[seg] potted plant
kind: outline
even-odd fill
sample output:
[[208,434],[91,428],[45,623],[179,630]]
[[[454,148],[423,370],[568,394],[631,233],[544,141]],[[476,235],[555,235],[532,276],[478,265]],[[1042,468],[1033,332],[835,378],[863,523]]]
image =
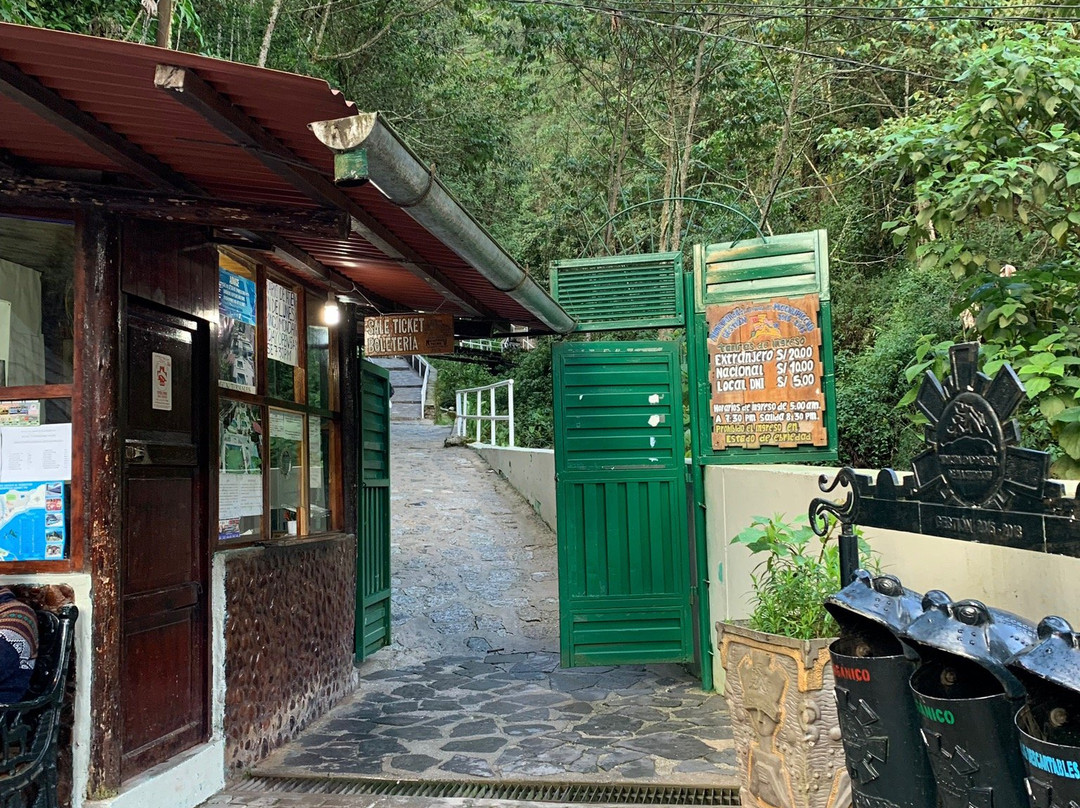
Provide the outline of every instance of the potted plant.
[[[838,628],[823,606],[824,598],[840,589],[839,551],[831,528],[823,538],[815,535],[803,517],[788,521],[781,514],[770,518],[757,517],[731,541],[764,557],[753,573],[753,611],[748,621],[717,623],[719,652],[725,675],[725,694],[732,720],[735,746],[742,773],[741,805],[762,808],[850,808],[851,796],[838,724],[828,647]],[[868,552],[864,542],[860,539],[861,556]]]

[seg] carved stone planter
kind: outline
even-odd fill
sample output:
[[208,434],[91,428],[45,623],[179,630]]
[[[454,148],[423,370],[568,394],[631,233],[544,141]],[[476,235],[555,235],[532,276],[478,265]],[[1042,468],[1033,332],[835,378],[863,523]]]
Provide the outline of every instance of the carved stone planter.
[[760,632],[735,623],[717,623],[719,653],[726,676],[725,694],[731,717],[736,751],[741,771],[741,803],[751,808],[851,808],[851,795],[833,692],[834,683],[828,649],[831,639],[797,640]]

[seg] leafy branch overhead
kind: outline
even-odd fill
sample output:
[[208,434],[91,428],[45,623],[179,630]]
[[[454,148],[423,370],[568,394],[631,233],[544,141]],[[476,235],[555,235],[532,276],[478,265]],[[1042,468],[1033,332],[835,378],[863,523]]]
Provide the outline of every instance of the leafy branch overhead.
[[991,218],[1011,229],[1020,240],[1037,233],[1049,239],[1066,256],[1074,256],[1080,243],[1080,47],[1071,24],[1050,30],[1020,29],[1010,37],[978,51],[954,91],[928,103],[928,111],[912,119],[898,119],[873,134],[878,144],[877,165],[895,168],[897,183],[912,183],[914,203],[907,218],[883,223],[896,243],[910,244],[925,267],[944,262],[958,278],[984,270],[997,274],[1012,256],[988,254],[973,244],[960,227],[974,219]]

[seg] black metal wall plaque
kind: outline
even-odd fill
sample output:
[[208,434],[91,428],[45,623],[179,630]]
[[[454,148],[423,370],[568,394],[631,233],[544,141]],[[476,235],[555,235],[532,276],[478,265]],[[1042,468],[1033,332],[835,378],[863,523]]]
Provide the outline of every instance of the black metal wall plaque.
[[[841,538],[843,560],[844,543],[855,524],[1075,556],[1080,556],[1080,494],[1067,498],[1063,485],[1049,480],[1050,453],[1020,447],[1020,429],[1013,415],[1026,391],[1012,368],[1004,365],[992,379],[977,369],[978,344],[968,342],[950,348],[951,374],[942,382],[928,371],[915,403],[927,419],[924,451],[912,461],[912,472],[903,476],[891,469],[882,469],[875,477],[844,467],[831,482],[822,474],[818,487],[827,494],[842,486],[849,491],[844,503],[818,497],[810,503],[810,524],[820,536],[827,530],[827,512],[838,518],[845,529]],[[845,569],[845,584],[852,579]]]

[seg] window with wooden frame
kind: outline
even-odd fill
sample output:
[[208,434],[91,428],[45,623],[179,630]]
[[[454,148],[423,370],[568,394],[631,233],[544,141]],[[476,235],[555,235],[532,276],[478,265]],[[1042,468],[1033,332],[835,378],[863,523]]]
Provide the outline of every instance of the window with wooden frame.
[[274,272],[222,253],[219,260],[218,417],[218,540],[223,544],[292,539],[341,529],[340,426],[336,333],[320,321],[325,292],[308,288]]
[[0,563],[18,563],[13,571],[67,571],[81,566],[81,548],[72,538],[71,460],[73,452],[72,424],[75,360],[75,223],[27,216],[1,215],[0,220]]

